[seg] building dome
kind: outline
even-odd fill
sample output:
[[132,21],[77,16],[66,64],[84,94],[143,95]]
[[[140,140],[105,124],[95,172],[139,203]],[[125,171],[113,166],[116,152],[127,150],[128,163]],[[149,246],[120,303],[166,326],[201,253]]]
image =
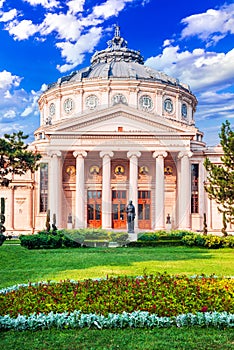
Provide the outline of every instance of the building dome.
[[139,51],[132,50],[127,47],[127,41],[120,36],[120,30],[119,26],[116,26],[113,39],[107,42],[108,46],[105,50],[96,52],[91,59],[91,64],[90,66],[74,72],[67,76],[60,78],[57,83],[50,85],[49,88],[69,82],[76,82],[81,81],[84,79],[127,79],[157,81],[181,87],[190,92],[189,86],[186,84],[180,83],[179,80],[169,76],[162,72],[153,69],[144,65],[144,60]]
[[47,89],[40,97],[38,101],[40,110],[41,120],[40,125],[43,126],[62,122],[64,120],[74,118],[80,118],[83,114],[87,114],[91,113],[95,110],[105,110],[118,104],[122,104],[139,111],[150,113],[152,117],[158,116],[188,125],[194,125],[194,118],[193,118],[197,103],[196,97],[192,94],[188,85],[179,82],[179,80],[169,76],[163,72],[155,70],[144,65],[144,60],[139,51],[134,50],[127,48],[127,41],[120,34],[120,27],[116,26],[113,38],[107,42],[107,48],[96,52],[91,59],[90,66],[80,69],[60,78],[55,82],[49,85]]

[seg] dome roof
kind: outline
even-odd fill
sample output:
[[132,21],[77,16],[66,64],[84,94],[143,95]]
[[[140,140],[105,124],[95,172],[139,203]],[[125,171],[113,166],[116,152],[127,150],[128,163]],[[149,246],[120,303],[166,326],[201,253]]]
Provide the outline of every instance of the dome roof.
[[173,85],[177,85],[190,92],[190,87],[186,84],[181,83],[176,79],[171,77],[162,72],[153,69],[144,65],[144,60],[139,51],[132,50],[127,47],[127,41],[120,36],[120,30],[119,26],[116,26],[114,36],[112,40],[108,41],[108,47],[104,50],[96,52],[92,57],[90,66],[74,72],[67,76],[62,77],[55,83],[48,86],[48,89],[71,82],[78,82],[84,79],[121,79],[157,81]]

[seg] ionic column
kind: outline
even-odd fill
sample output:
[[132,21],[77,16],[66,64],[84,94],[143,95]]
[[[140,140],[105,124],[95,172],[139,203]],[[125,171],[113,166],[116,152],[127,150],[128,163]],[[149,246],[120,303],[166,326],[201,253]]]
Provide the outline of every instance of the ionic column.
[[29,221],[29,227],[32,231],[33,233],[33,186],[32,183],[29,187],[29,198],[28,205]]
[[203,215],[205,212],[205,192],[204,188],[205,174],[205,169],[203,163],[203,161],[202,160],[199,164],[199,189],[198,193],[199,197],[199,212],[201,216],[203,223]]
[[153,153],[153,157],[156,159],[155,166],[156,175],[155,180],[155,230],[165,229],[165,206],[164,204],[165,200],[165,196],[164,175],[164,158],[167,157],[167,152],[157,152],[157,151]]
[[49,205],[48,209],[50,209],[50,220],[52,224],[53,214],[57,215],[56,216],[56,226],[59,227],[61,222],[61,202],[62,180],[62,172],[61,159],[62,153],[59,151],[50,151],[48,155],[52,158],[50,159],[49,172]]
[[6,213],[7,212],[9,212],[9,220],[7,229],[10,230],[14,230],[14,186],[10,184],[9,187],[10,192],[9,201],[7,209]]
[[85,226],[85,185],[84,164],[84,159],[87,155],[87,151],[80,151],[75,151],[74,150],[73,155],[76,159],[76,199],[75,220],[75,227],[78,228],[84,228]]
[[130,161],[129,172],[129,200],[132,200],[133,204],[135,207],[135,211],[136,215],[135,220],[135,225],[134,225],[137,230],[138,226],[138,159],[141,155],[141,152],[128,151],[127,156],[128,157]]
[[180,180],[179,188],[179,192],[178,196],[179,202],[179,214],[178,219],[179,229],[190,229],[191,225],[190,223],[191,201],[191,174],[190,163],[189,159],[192,155],[191,151],[187,152],[179,152],[178,157],[179,160],[180,158],[180,171],[179,182]]
[[112,226],[112,212],[111,193],[111,160],[110,162],[111,157],[115,154],[111,151],[107,152],[103,151],[99,153],[102,160],[102,228],[106,229],[110,229]]

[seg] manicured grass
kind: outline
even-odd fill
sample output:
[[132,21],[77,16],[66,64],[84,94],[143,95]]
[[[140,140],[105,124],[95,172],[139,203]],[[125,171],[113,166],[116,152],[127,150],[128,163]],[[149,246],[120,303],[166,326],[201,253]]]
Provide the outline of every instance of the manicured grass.
[[40,349],[47,350],[76,350],[132,350],[222,350],[232,350],[234,343],[234,332],[231,330],[224,330],[197,328],[174,328],[164,329],[138,329],[94,330],[90,329],[72,330],[47,330],[39,332],[33,332],[29,331],[21,332],[15,332],[11,331],[2,333],[1,336],[0,344],[4,350],[29,350],[27,349],[36,350]]
[[4,245],[20,245],[20,240],[18,239],[11,239],[9,240],[8,238],[6,241],[5,239]]
[[34,282],[42,280],[46,280],[82,279],[111,276],[124,275],[129,275],[136,276],[146,274],[153,274],[157,272],[166,272],[170,274],[185,274],[190,275],[201,274],[212,275],[210,274],[233,276],[233,249],[226,249],[212,250],[201,248],[177,247],[133,248],[89,248],[67,249],[41,250],[28,250],[19,246],[3,244],[0,248],[0,267],[1,271],[0,280],[0,288],[9,286],[20,283]]
[[[212,275],[210,274],[233,276],[233,249],[210,250],[201,248],[175,247],[140,248],[101,248],[46,250],[28,250],[16,245],[4,244],[0,248],[0,288],[30,281],[72,279],[82,279],[120,275],[130,275],[134,276],[166,271],[171,274],[186,274],[190,275],[201,274]],[[57,350],[64,349],[71,350],[76,349],[83,350],[115,350],[119,349],[170,350],[178,349],[183,350],[232,350],[234,345],[234,333],[232,329],[221,330],[210,328],[177,328],[173,327],[168,329],[138,329],[94,330],[90,329],[72,330],[49,330],[33,332],[28,331],[20,332],[1,332],[0,344],[4,350],[30,349],[34,350],[38,349]]]

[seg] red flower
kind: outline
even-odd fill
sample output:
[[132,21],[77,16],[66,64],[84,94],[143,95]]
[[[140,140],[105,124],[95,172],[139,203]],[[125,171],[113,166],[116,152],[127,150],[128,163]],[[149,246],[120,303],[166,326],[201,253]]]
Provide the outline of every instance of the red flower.
[[201,312],[207,312],[208,311],[208,307],[207,306],[203,306],[201,310]]

